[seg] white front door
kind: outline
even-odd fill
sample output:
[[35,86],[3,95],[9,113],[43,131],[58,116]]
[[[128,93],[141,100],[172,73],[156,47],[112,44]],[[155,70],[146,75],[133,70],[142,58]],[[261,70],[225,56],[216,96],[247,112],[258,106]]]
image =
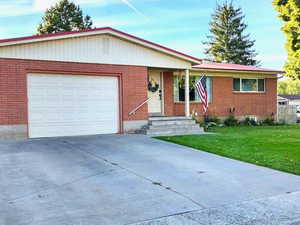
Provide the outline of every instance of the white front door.
[[45,74],[28,74],[28,101],[29,123],[29,137],[39,137],[68,136],[117,133],[119,129],[119,100],[118,81],[117,77],[101,76],[61,75]]
[[162,76],[160,72],[156,71],[150,71],[148,77],[148,98],[150,98],[150,100],[148,102],[148,111],[150,115],[162,115]]

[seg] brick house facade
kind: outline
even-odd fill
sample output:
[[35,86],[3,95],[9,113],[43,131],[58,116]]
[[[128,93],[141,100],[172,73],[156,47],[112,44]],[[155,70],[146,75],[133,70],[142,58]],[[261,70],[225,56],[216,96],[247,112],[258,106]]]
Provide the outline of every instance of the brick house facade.
[[[238,117],[242,117],[246,115],[254,115],[260,118],[274,116],[277,110],[277,104],[275,100],[277,97],[277,78],[265,78],[266,91],[263,93],[237,93],[233,91],[233,79],[230,75],[222,77],[213,77],[212,73],[212,100],[209,104],[208,113],[209,116],[226,117],[230,115],[229,109],[234,107],[235,111],[234,115]],[[165,114],[168,116],[175,116],[184,115],[185,108],[183,102],[174,102],[173,89],[173,72],[167,72],[164,74],[165,90]],[[190,110],[196,112],[200,115],[203,115],[202,104],[200,103],[190,103]]]
[[[40,137],[55,136],[56,131],[66,130],[56,136],[71,135],[113,133],[121,133],[137,130],[148,123],[149,116],[155,115],[166,116],[189,116],[192,111],[202,115],[201,102],[188,99],[178,102],[175,98],[178,94],[174,88],[178,89],[175,77],[180,73],[186,76],[199,76],[204,73],[211,78],[211,101],[209,105],[209,116],[228,117],[230,108],[235,108],[235,116],[255,115],[259,117],[271,116],[276,114],[277,76],[281,71],[227,64],[208,64],[199,59],[110,28],[99,28],[90,30],[0,40],[0,136],[12,134],[28,137]],[[233,90],[233,80],[239,78],[264,80],[264,91],[256,92],[237,92]],[[99,90],[89,81],[91,77],[108,78],[95,80],[100,85]],[[111,101],[111,95],[117,96],[116,101]],[[89,97],[89,90],[96,95]],[[89,101],[90,105],[79,101],[85,101]],[[94,133],[88,133],[91,127]],[[254,81],[252,86],[258,87]],[[77,128],[79,132],[71,132]],[[153,84],[154,89],[148,89]],[[66,80],[70,79],[70,86]],[[105,94],[107,91],[112,94]]]

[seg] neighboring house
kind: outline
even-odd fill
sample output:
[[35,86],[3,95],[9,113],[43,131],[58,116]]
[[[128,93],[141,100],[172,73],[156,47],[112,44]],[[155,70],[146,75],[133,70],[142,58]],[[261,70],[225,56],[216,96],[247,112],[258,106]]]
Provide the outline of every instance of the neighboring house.
[[277,96],[277,99],[278,105],[283,105],[284,106],[285,105],[289,105],[289,100],[280,96]]
[[282,98],[284,98],[288,100],[288,104],[294,106],[296,106],[297,115],[298,123],[300,120],[300,94],[296,94],[298,95],[278,95]]
[[277,77],[282,71],[230,64],[204,62],[199,59],[108,27],[87,30],[0,40],[0,133],[13,132],[26,135],[30,137],[41,137],[98,134],[119,133],[135,130],[147,125],[149,116],[185,116],[189,117],[192,111],[202,115],[202,107],[193,85],[202,74],[209,76],[207,83],[209,95],[209,115],[213,116],[224,117],[228,116],[231,109],[237,116],[254,115],[260,117],[275,115],[277,110]]
[[283,98],[288,99],[290,105],[293,105],[300,106],[300,94],[296,94],[298,95],[278,95]]

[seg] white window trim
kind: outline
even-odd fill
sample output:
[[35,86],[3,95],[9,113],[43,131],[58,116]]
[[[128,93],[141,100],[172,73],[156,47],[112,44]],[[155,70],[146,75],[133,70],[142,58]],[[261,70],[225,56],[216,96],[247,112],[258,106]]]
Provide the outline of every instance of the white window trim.
[[[240,81],[240,89],[242,89],[242,81],[243,79],[245,80],[247,79],[252,80],[256,80],[257,82],[257,91],[238,91],[234,90],[234,86],[233,88],[233,92],[236,93],[265,93],[266,91],[266,80],[265,78],[238,78],[234,77],[233,80],[235,79],[239,79]],[[258,80],[264,80],[264,91],[258,91]]]
[[[186,102],[184,101],[179,101],[175,100],[174,89],[173,92],[173,102],[176,104],[183,104]],[[202,103],[201,98],[200,100],[200,97],[198,101],[193,100],[195,101],[191,101],[190,99],[190,103]],[[190,75],[190,77],[201,77],[201,75]],[[211,96],[211,100],[208,101],[209,104],[212,103],[212,96]],[[173,79],[177,76],[177,77],[180,75],[175,75],[174,74]],[[212,82],[212,77],[209,77],[211,80]],[[212,95],[212,89],[211,91],[211,95]]]

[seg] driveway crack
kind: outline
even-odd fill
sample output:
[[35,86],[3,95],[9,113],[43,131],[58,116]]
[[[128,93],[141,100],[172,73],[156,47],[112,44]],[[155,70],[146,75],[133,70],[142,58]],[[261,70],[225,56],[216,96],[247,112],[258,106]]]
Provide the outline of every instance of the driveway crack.
[[56,190],[65,186],[79,182],[84,180],[89,179],[93,177],[98,176],[102,174],[108,173],[113,171],[113,169],[110,169],[110,170],[94,174],[88,176],[84,176],[77,179],[75,179],[71,181],[55,186],[57,187],[45,188],[45,189],[34,192],[12,199],[4,199],[4,201],[6,201],[10,204],[12,204],[17,201],[21,200],[25,198],[39,194],[43,192],[52,190]]
[[178,216],[183,215],[190,213],[201,211],[202,210],[196,209],[198,210],[183,211],[183,212],[171,214],[163,216],[153,218],[139,221],[133,222],[135,223],[128,223],[123,225],[132,225],[148,222],[150,222],[154,220],[157,220],[170,217],[174,216]]
[[[134,225],[143,224],[149,222],[149,225],[152,224],[159,224],[161,223],[155,223],[155,221],[162,219],[171,217],[176,216],[182,216],[187,215],[190,213],[199,213],[204,212],[208,210],[217,210],[227,208],[233,206],[239,207],[240,206],[246,204],[250,204],[253,202],[269,202],[270,199],[283,196],[289,194],[280,194],[278,195],[271,196],[269,197],[265,197],[254,199],[237,202],[232,203],[228,204],[224,204],[212,207],[205,208],[203,209],[199,209],[183,212],[173,214],[159,217],[155,217],[153,218],[140,221],[132,222],[134,223],[124,224],[127,225]],[[300,219],[300,217],[291,218],[288,216],[285,217],[291,221],[284,223],[286,225],[299,225]],[[249,219],[249,223],[256,220],[256,218],[250,218],[239,215],[239,219],[244,218]],[[188,217],[189,220],[195,222],[200,225],[199,221],[195,219],[192,217]],[[296,192],[292,192],[296,194],[300,194],[300,191]],[[162,222],[161,224],[167,224]]]
[[120,169],[122,169],[138,177],[147,181],[148,181],[154,185],[156,185],[160,186],[165,189],[174,193],[190,201],[198,206],[202,208],[207,208],[207,207],[198,202],[194,200],[188,196],[175,190],[168,186],[163,185],[163,183],[159,182],[156,181],[142,175],[128,168],[122,166],[118,163],[111,161],[105,158],[98,155],[94,154],[87,150],[85,150],[79,147],[68,141],[64,140],[64,143],[71,145],[73,149],[89,155],[93,157],[104,161],[109,163],[113,166],[117,167]]

